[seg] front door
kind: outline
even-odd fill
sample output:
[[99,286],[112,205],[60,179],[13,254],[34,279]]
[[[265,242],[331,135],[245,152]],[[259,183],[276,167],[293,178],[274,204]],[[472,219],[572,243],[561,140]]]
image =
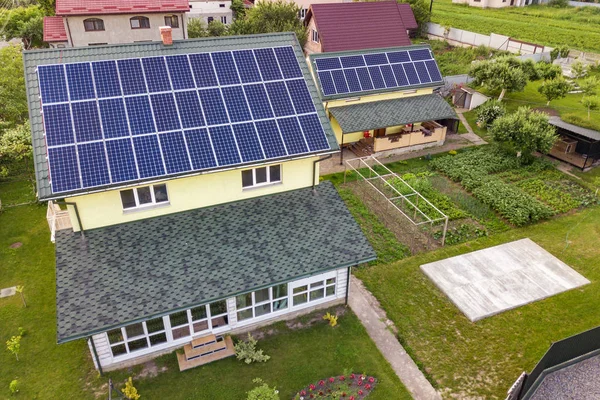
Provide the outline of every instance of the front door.
[[386,128],[379,128],[374,130],[374,137],[376,138],[383,137],[385,136]]

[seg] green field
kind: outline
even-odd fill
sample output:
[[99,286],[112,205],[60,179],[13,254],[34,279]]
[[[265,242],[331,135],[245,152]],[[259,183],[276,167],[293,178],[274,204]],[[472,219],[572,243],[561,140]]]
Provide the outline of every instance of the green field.
[[562,45],[575,49],[600,53],[600,8],[592,7],[577,8],[571,7],[561,9],[544,6],[511,7],[500,9],[484,9],[451,3],[451,0],[434,0],[432,21],[446,27],[452,27],[472,31],[483,34],[497,33],[520,40],[554,47]]

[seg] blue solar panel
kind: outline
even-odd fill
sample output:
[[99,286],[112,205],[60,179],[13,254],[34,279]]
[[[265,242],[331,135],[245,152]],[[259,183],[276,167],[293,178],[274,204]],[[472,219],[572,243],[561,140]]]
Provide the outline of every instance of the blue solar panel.
[[156,125],[158,132],[177,130],[181,129],[175,101],[172,93],[165,93],[161,94],[150,95]]
[[318,58],[320,59],[316,59],[317,70],[322,71],[327,70],[340,69],[342,66],[339,58]]
[[370,66],[388,64],[388,61],[385,53],[378,53],[374,54],[365,54],[364,57],[366,64]]
[[294,108],[284,82],[271,82],[265,84],[266,89],[274,112],[276,117],[291,115],[295,114]]
[[363,57],[361,56],[343,56],[345,57],[340,57],[341,65],[345,68],[349,68],[365,66],[365,62]]
[[321,85],[322,90],[325,95],[329,95],[336,94],[336,90],[334,82],[330,72],[328,71],[320,71],[319,70],[318,75]]
[[48,66],[38,66],[38,78],[40,82],[40,91],[42,103],[47,104],[58,102],[65,102],[69,100],[65,75],[63,65],[52,65]]
[[424,60],[428,60],[432,59],[431,52],[427,49],[419,49],[417,50],[413,50],[409,51],[410,56],[413,62],[414,61]]
[[229,123],[227,113],[222,99],[220,89],[207,89],[198,91],[207,121],[207,125],[215,125]]
[[231,126],[220,126],[209,128],[210,136],[219,166],[224,166],[242,163],[241,161]]
[[140,176],[140,178],[157,177],[165,174],[164,166],[159,145],[157,135],[147,135],[145,136],[137,136],[133,138],[134,148],[138,168]]
[[197,92],[193,91],[176,92],[175,96],[182,124],[184,129],[204,126],[205,124]]
[[286,156],[287,152],[277,126],[274,120],[257,121],[256,124],[257,132],[263,147],[264,152],[267,158],[274,158]]
[[244,91],[246,95],[253,117],[256,121],[258,119],[273,118],[274,116],[273,112],[270,106],[269,100],[265,89],[263,84],[257,84],[255,85],[250,85],[244,86]]
[[442,77],[438,67],[435,61],[431,60],[427,61],[425,61],[426,66],[430,76],[431,77],[433,81],[441,81]]
[[391,66],[399,86],[408,86],[409,82],[404,71],[404,69],[401,64],[392,64],[392,66]]
[[79,63],[77,64],[66,64],[66,70],[69,92],[71,101],[95,99],[96,95],[94,89],[94,84],[92,78],[90,63]]
[[241,50],[232,52],[236,63],[238,68],[238,72],[242,82],[245,83],[259,82],[262,80],[256,61],[254,57],[254,53],[250,50]]
[[368,67],[369,73],[375,89],[379,89],[384,88],[386,87],[380,68],[376,66],[372,67]]
[[420,82],[417,75],[414,65],[409,63],[405,63],[407,64],[403,64],[404,70],[408,79],[409,83],[412,85],[419,84]]
[[72,103],[72,112],[76,139],[78,143],[98,140],[102,140],[103,136],[96,101],[87,101],[85,102]]
[[149,92],[153,93],[157,92],[170,91],[171,87],[170,81],[165,61],[163,57],[142,58],[142,63],[144,71]]
[[184,132],[192,164],[194,170],[201,170],[216,167],[217,165],[211,142],[206,129],[197,129]]
[[381,68],[380,69],[386,85],[389,88],[394,87],[398,87],[398,85],[394,76],[392,69],[390,65],[383,65],[379,67]]
[[126,106],[131,134],[136,135],[156,132],[156,129],[154,125],[153,116],[148,97],[142,96],[140,97],[129,97],[125,99]]
[[259,49],[254,50],[255,55],[262,77],[264,81],[278,80],[282,79],[282,75],[277,62],[273,49],[269,48]]
[[302,79],[297,79],[295,80],[287,81],[286,85],[290,94],[293,104],[297,114],[301,114],[308,113],[316,111],[314,104],[307,87],[306,82]]
[[245,123],[233,125],[233,129],[243,162],[247,162],[261,160],[265,158],[253,123]]
[[174,91],[175,90],[191,89],[195,87],[194,79],[191,70],[187,55],[178,55],[176,56],[167,56],[166,60]]
[[344,75],[343,70],[332,70],[331,73],[337,93],[345,93],[349,92],[349,89]]
[[114,138],[128,136],[130,135],[123,100],[122,98],[117,98],[113,99],[105,99],[99,100],[100,116],[102,122],[102,126],[105,138]]
[[359,81],[363,91],[370,90],[374,89],[373,88],[373,83],[367,68],[363,67],[364,68],[357,68],[356,70]]
[[303,76],[302,72],[299,65],[296,55],[292,47],[280,47],[274,49],[280,67],[282,72],[285,79],[302,78]]
[[299,116],[298,118],[308,144],[310,151],[314,151],[325,150],[330,148],[328,141],[319,118],[316,114],[310,114],[308,115]]
[[160,134],[159,137],[163,155],[165,162],[167,173],[171,174],[183,172],[191,170],[191,164],[187,153],[185,140],[182,132],[170,132],[168,133]]
[[289,154],[299,154],[308,152],[308,147],[298,121],[296,117],[278,119],[277,123],[279,127]]
[[90,187],[107,185],[111,182],[108,167],[105,150],[103,142],[95,142],[80,145],[77,147],[83,187]]
[[228,113],[231,122],[240,122],[253,120],[252,119],[251,113],[245,98],[243,89],[239,85],[234,87],[225,87],[221,89]]
[[59,104],[55,105],[43,106],[43,115],[46,134],[46,142],[48,146],[54,146],[75,143],[74,135],[69,104]]
[[141,94],[147,92],[144,76],[140,59],[126,59],[124,60],[118,60],[117,63],[122,87],[124,95]]
[[48,155],[50,166],[50,175],[52,188],[53,192],[64,192],[77,189],[81,187],[81,182],[79,173],[79,169],[75,145],[63,147],[49,148],[48,151]]
[[215,67],[218,79],[220,85],[228,85],[239,84],[240,82],[237,72],[235,63],[231,52],[215,52],[217,53],[212,53],[212,57],[214,66]]
[[396,52],[391,52],[387,53],[388,58],[391,64],[392,63],[396,63],[409,62],[411,61],[407,51],[400,51]]
[[197,88],[216,86],[218,85],[216,74],[215,74],[210,56],[207,52],[203,54],[191,54],[189,58],[196,84]]
[[431,79],[428,72],[425,64],[423,61],[419,61],[414,63],[418,76],[421,82],[422,83],[426,83],[431,82]]
[[347,84],[348,82],[348,87],[350,92],[357,92],[361,91],[361,88],[359,79],[356,70],[352,69],[347,69],[343,71],[346,79]]
[[138,175],[136,165],[131,139],[127,138],[128,139],[123,139],[106,141],[106,147],[111,175],[113,183],[124,182],[138,179]]
[[96,93],[99,98],[122,96],[119,77],[116,62],[114,61],[100,61],[91,63],[95,82],[96,84]]

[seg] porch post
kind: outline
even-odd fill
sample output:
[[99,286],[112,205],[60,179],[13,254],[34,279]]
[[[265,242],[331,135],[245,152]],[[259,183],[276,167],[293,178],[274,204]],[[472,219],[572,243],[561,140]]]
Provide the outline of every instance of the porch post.
[[344,138],[344,134],[342,131],[342,138],[340,148],[340,165],[343,165],[343,152]]

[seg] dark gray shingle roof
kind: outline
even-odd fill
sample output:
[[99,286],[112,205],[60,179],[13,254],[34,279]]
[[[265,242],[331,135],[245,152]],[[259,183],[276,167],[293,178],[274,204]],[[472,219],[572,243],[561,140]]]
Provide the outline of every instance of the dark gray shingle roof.
[[[26,83],[32,138],[38,198],[43,201],[61,197],[52,194],[49,179],[49,174],[46,156],[46,150],[36,69],[38,65],[133,58],[232,50],[254,48],[293,46],[302,71],[329,142],[331,150],[319,153],[326,153],[339,149],[338,145],[332,131],[304,57],[302,49],[293,33],[276,33],[270,34],[219,37],[174,41],[173,46],[165,46],[160,42],[136,43],[116,45],[26,51],[23,53]],[[156,177],[138,181],[156,180]],[[116,184],[110,186],[117,187],[122,185]],[[82,192],[90,190],[85,188]],[[135,182],[126,182],[130,184]]]
[[358,264],[372,260],[376,255],[332,184],[327,181],[319,185],[315,193],[309,188],[117,225],[86,231],[84,243],[79,234],[69,230],[57,231],[56,239],[58,341],[63,342],[135,321],[172,312],[255,289],[328,270]]
[[549,117],[549,123],[554,126],[558,127],[577,134],[595,141],[600,141],[600,132],[586,128],[575,125],[564,121],[560,117],[554,116]]
[[354,104],[338,107],[333,107],[329,110],[339,124],[343,133],[349,133],[419,122],[452,118],[457,119],[456,113],[448,103],[437,94],[430,94],[389,100],[385,100]]

